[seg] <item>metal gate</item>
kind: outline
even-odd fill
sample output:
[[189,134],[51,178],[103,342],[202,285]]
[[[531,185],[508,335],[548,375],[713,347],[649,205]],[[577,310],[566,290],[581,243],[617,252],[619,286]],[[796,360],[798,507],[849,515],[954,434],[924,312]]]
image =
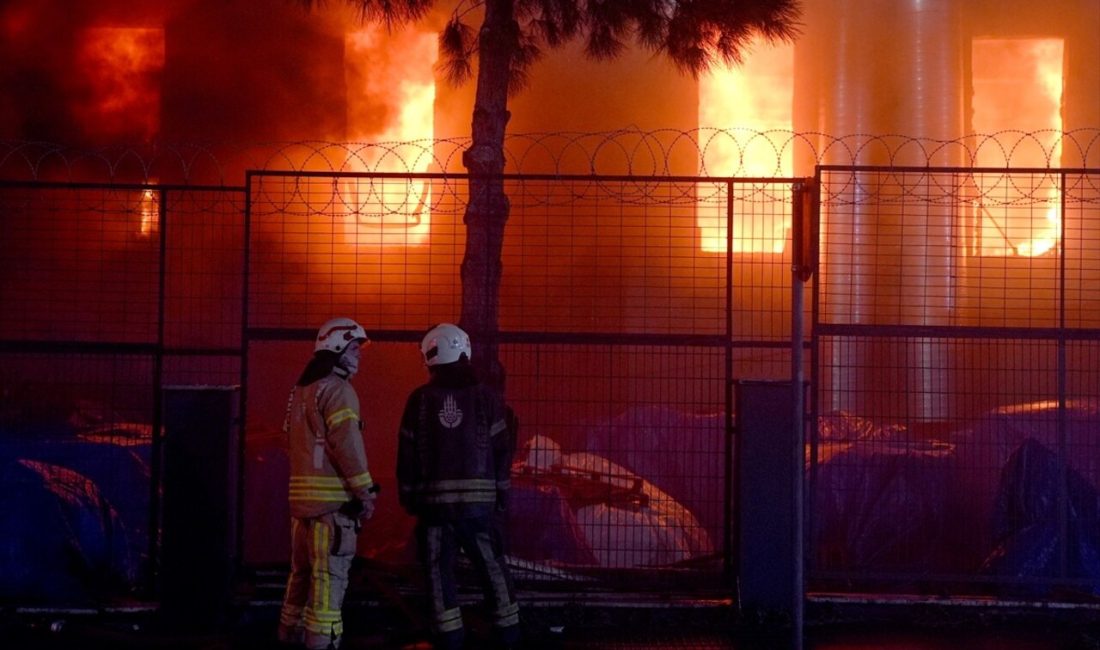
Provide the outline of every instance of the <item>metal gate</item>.
[[[506,396],[521,420],[507,535],[518,577],[526,583],[621,589],[730,589],[733,514],[733,382],[738,378],[783,379],[790,377],[790,229],[793,179],[743,179],[513,175],[504,177],[511,208],[503,249],[499,347],[507,373]],[[363,405],[372,474],[385,483],[393,474],[398,422],[406,394],[427,379],[415,344],[431,324],[458,319],[461,295],[459,270],[466,242],[462,221],[467,177],[454,175],[257,172],[248,175],[246,456],[257,465],[246,469],[246,503],[264,502],[263,516],[246,519],[245,560],[254,564],[286,562],[285,472],[255,470],[283,468],[279,433],[287,392],[311,351],[308,345],[317,324],[334,315],[349,315],[363,323],[373,340],[357,382]],[[411,521],[397,505],[394,490],[383,490],[378,512],[361,541],[360,554],[392,565],[413,564]]]
[[[522,418],[511,539],[520,577],[529,583],[625,589],[729,590],[736,548],[734,384],[741,379],[785,380],[798,377],[803,315],[809,316],[807,575],[810,589],[977,594],[1050,600],[1098,584],[1089,559],[1096,531],[1097,433],[1100,403],[1100,236],[1097,170],[1010,170],[823,166],[816,175],[821,230],[811,227],[817,210],[799,210],[812,186],[798,179],[512,175],[504,178],[512,206],[502,258],[500,357],[508,371],[506,395]],[[422,174],[342,174],[300,172],[249,173],[245,187],[9,182],[3,184],[2,412],[12,472],[43,485],[70,486],[102,469],[98,495],[119,502],[93,519],[101,545],[90,578],[120,574],[135,593],[148,583],[158,550],[161,392],[166,385],[240,385],[245,406],[239,557],[250,568],[285,564],[285,460],[280,429],[287,391],[305,360],[315,325],[336,313],[358,317],[374,337],[360,382],[372,463],[382,481],[391,476],[399,406],[424,376],[414,345],[425,328],[459,313],[465,176]],[[395,566],[411,565],[410,527],[389,490],[360,552]],[[801,283],[813,270],[809,305],[801,305]],[[1018,570],[1032,557],[1051,558],[1037,570]]]
[[808,563],[812,587],[857,592],[938,593],[1043,599],[1093,593],[1100,577],[1094,561],[1098,536],[1096,489],[1100,473],[1100,273],[1100,175],[1096,170],[899,168],[825,166],[819,168],[821,225],[812,337],[813,349]]
[[150,598],[159,560],[162,507],[162,388],[176,384],[236,384],[241,376],[240,318],[243,253],[243,193],[242,188],[119,183],[5,182],[0,183],[0,279],[0,472],[8,500],[3,507],[4,585],[0,599],[17,604],[78,604],[124,598]]

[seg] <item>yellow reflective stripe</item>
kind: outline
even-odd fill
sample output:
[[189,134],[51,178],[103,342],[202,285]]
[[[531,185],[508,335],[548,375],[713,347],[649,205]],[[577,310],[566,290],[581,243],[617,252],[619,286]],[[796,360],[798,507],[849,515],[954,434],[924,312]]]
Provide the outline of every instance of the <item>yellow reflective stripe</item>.
[[335,492],[327,492],[303,490],[299,491],[291,492],[289,496],[289,501],[311,501],[334,502],[344,502],[349,500],[350,496],[346,491]]
[[347,479],[347,484],[351,487],[360,487],[369,485],[373,483],[371,475],[368,471],[354,476]]
[[339,622],[342,612],[330,610],[321,611],[313,610],[304,618],[310,622],[317,622],[329,624]]
[[512,602],[511,604],[501,607],[494,612],[494,623],[500,627],[506,627],[519,623],[519,608],[518,603]]
[[440,612],[435,619],[435,624],[437,632],[447,632],[462,629],[463,625],[460,608],[453,608]]
[[473,492],[451,493],[428,495],[422,496],[422,502],[428,504],[472,503],[494,503],[496,500],[496,493],[495,492]]
[[442,528],[438,526],[429,526],[425,537],[428,559],[428,571],[429,575],[428,586],[430,590],[431,606],[436,618],[433,618],[433,624],[446,613],[447,609],[444,598],[441,566]]
[[373,484],[373,478],[369,472],[363,472],[352,477],[346,481],[337,477],[300,475],[292,476],[289,483],[289,496],[291,501],[315,500],[322,501],[344,501],[351,497],[349,490]]
[[458,630],[463,628],[463,623],[461,619],[460,620],[449,622],[444,624],[442,623],[437,623],[437,632],[444,633]]
[[322,492],[327,491],[343,492],[349,488],[355,488],[370,485],[374,482],[370,472],[364,472],[345,480],[333,477],[292,476],[288,485],[291,492],[318,491]]
[[517,612],[505,617],[494,619],[494,625],[501,628],[510,627],[519,623],[519,614]]
[[496,486],[498,490],[505,490],[510,489],[510,478],[505,480],[501,480],[496,482]]
[[323,486],[343,486],[343,480],[338,477],[329,476],[295,475],[290,477],[290,485]]
[[305,614],[304,619],[315,618],[318,611],[323,612],[329,610],[329,593],[330,585],[328,565],[329,551],[328,528],[319,521],[314,521],[312,525],[313,539],[311,565],[314,584],[312,601]]
[[495,613],[495,625],[501,627],[507,627],[518,623],[518,605],[513,601],[504,570],[494,553],[489,535],[485,533],[477,533],[475,537],[475,544],[484,563],[484,570],[488,576],[488,580],[496,601],[501,604]]
[[400,430],[400,436],[410,439],[416,438],[414,432],[408,428],[402,427]]
[[291,494],[304,494],[308,493],[323,494],[346,494],[346,489],[341,485],[335,485],[337,486],[325,487],[306,487],[292,486],[288,489]]
[[302,618],[302,608],[289,604],[284,605],[280,614],[280,623],[288,627],[293,627],[297,626]]
[[333,427],[345,421],[353,419],[358,420],[359,418],[358,414],[352,408],[344,408],[330,415],[326,422],[329,427]]
[[424,492],[438,492],[464,490],[495,490],[496,482],[488,479],[448,479],[423,483],[417,486],[418,490]]
[[463,625],[463,621],[460,619],[453,621],[449,621],[445,623],[437,622],[436,627],[437,632],[444,633],[462,629]]
[[341,619],[339,613],[332,615],[327,613],[310,615],[303,616],[303,627],[308,633],[327,638],[334,632],[337,636],[343,635],[343,628]]
[[[331,593],[331,572],[329,568],[329,560],[331,545],[330,534],[330,530],[328,526],[319,523],[317,527],[320,532],[320,537],[321,543],[318,548],[318,553],[322,554],[324,558],[324,563],[322,572],[324,576],[322,606],[319,610],[325,612],[331,609],[330,597]],[[314,613],[318,612],[318,608],[315,608]]]
[[490,503],[495,502],[496,498],[497,485],[495,481],[484,479],[449,479],[419,484],[413,490],[422,502],[428,504],[469,503]]

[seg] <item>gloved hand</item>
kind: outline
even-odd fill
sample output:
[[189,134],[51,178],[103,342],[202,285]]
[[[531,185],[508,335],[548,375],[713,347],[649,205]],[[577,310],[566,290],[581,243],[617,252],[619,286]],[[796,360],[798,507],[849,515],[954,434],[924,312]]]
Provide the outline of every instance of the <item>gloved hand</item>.
[[366,498],[354,498],[343,504],[339,509],[341,513],[349,517],[361,520],[366,520],[372,518],[375,508],[376,490],[372,490],[368,494]]
[[375,509],[375,503],[377,496],[373,491],[366,500],[362,502],[363,507],[360,516],[360,520],[368,520],[373,516]]
[[504,512],[507,510],[509,498],[509,495],[507,491],[499,490],[498,489],[496,497],[496,510],[499,512]]

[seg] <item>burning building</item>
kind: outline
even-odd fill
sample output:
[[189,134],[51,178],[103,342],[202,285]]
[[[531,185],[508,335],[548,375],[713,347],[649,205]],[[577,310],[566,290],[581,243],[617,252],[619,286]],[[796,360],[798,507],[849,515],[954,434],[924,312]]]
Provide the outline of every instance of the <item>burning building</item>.
[[[802,34],[795,43],[774,48],[762,45],[747,53],[741,66],[690,79],[658,59],[634,51],[613,62],[587,62],[576,45],[549,54],[534,67],[527,88],[512,99],[512,133],[587,132],[723,129],[802,134],[806,142],[779,142],[757,155],[754,145],[739,153],[736,168],[723,161],[730,147],[698,135],[707,155],[659,162],[671,173],[808,175],[815,163],[1087,165],[1072,147],[1051,158],[1054,134],[1096,126],[1100,83],[1096,66],[1097,8],[1085,0],[1061,0],[1037,8],[1029,4],[935,1],[810,0],[804,3]],[[468,132],[472,103],[471,87],[449,88],[436,75],[435,36],[448,8],[418,27],[395,32],[363,24],[340,2],[308,14],[293,2],[268,6],[200,0],[165,0],[143,4],[140,12],[117,1],[75,10],[60,2],[11,2],[0,13],[5,61],[2,137],[86,145],[153,142],[405,142],[463,137]],[[856,155],[828,143],[857,133],[952,141],[974,134],[990,135],[1008,130],[1049,133],[1047,142],[1024,142],[1011,156],[979,146],[969,158],[958,146],[930,155],[913,147],[891,156],[888,148],[867,147]]]
[[[560,530],[594,529],[595,548],[573,548],[570,558],[614,566],[688,560],[727,547],[728,373],[785,377],[791,316],[792,186],[826,166],[871,168],[823,173],[819,323],[824,336],[817,407],[822,413],[857,411],[890,422],[934,423],[1058,389],[1025,370],[1051,366],[1046,348],[944,341],[940,327],[993,327],[1008,337],[1016,326],[1097,328],[1098,301],[1084,287],[1100,284],[1094,249],[1077,250],[1070,261],[1071,300],[1055,300],[1054,270],[1067,233],[1096,246],[1094,188],[1065,210],[1067,183],[1048,169],[1100,166],[1100,150],[1086,133],[1100,123],[1100,8],[1093,1],[806,0],[802,36],[792,45],[754,48],[741,66],[692,79],[639,51],[610,62],[585,62],[573,44],[535,65],[527,89],[512,100],[510,173],[641,176],[639,182],[537,179],[516,183],[505,259],[502,328],[545,343],[546,351],[513,346],[511,382],[539,439],[575,444],[535,470],[571,459],[576,476],[615,476],[616,507],[591,502]],[[212,357],[239,353],[243,317],[252,328],[293,333],[330,313],[362,314],[369,331],[405,332],[458,314],[462,195],[451,185],[418,177],[369,178],[360,173],[463,172],[460,154],[471,120],[473,87],[449,88],[435,72],[438,17],[401,33],[361,24],[338,2],[308,14],[296,4],[177,0],[133,4],[17,0],[0,7],[0,85],[0,138],[55,141],[90,150],[116,144],[157,152],[166,143],[212,143],[223,153],[209,175],[203,159],[182,161],[201,189],[158,188],[177,179],[135,154],[110,163],[120,187],[64,199],[12,231],[35,278],[2,288],[21,313],[2,330],[14,348],[41,333],[79,341],[92,328],[108,342],[158,341],[171,350],[193,345]],[[299,349],[288,339],[257,340],[249,350],[248,425],[274,438]],[[378,431],[390,432],[402,389],[420,380],[397,338],[371,351],[394,376],[364,401],[380,413]],[[256,459],[251,493],[269,512],[284,475],[276,455]],[[688,531],[618,555],[636,526],[673,519]],[[250,560],[281,561],[285,536],[261,528],[278,516],[255,522]],[[190,350],[165,365],[165,376],[210,381]],[[844,340],[867,326],[903,332],[895,338]],[[1097,388],[1085,360],[1069,364],[1088,394]],[[243,250],[249,245],[248,303],[240,314]],[[251,241],[244,241],[241,197],[248,192]],[[77,157],[64,180],[84,180],[84,160]],[[571,516],[558,500],[540,503],[566,521]],[[249,177],[247,189],[236,187],[247,169],[274,173]],[[16,277],[16,261],[2,261],[4,277]],[[54,318],[61,303],[79,317]],[[234,157],[234,147],[265,155]],[[646,479],[622,478],[630,466]],[[591,478],[588,491],[608,487]]]

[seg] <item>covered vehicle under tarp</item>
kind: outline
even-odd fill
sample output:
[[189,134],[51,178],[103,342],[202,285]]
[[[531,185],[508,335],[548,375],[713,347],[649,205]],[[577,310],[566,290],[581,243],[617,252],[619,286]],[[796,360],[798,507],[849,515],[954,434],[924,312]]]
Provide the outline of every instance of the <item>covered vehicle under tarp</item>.
[[513,476],[507,519],[507,534],[509,551],[527,560],[555,565],[596,565],[598,561],[590,548],[567,497],[570,490],[567,485],[560,485],[541,472],[521,466]]
[[1093,400],[1071,400],[1066,402],[1064,412],[1055,399],[1001,406],[986,412],[971,426],[954,431],[949,438],[956,448],[953,463],[951,492],[961,497],[953,504],[952,521],[965,522],[966,532],[958,541],[958,551],[979,567],[999,540],[993,526],[995,504],[998,500],[1002,474],[1010,459],[1025,441],[1033,440],[1050,450],[1059,450],[1064,443],[1067,465],[1093,486],[1100,485],[1100,402]]
[[[1099,532],[1096,527],[1096,481],[1100,460],[1094,450],[1100,438],[1100,414],[1092,402],[1069,402],[1062,414],[1054,401],[998,407],[976,418],[971,426],[927,436],[893,423],[883,425],[841,412],[821,417],[809,478],[812,492],[810,551],[814,570],[857,576],[890,573],[918,576],[929,574],[985,575],[1009,578],[1051,578],[1053,552],[1065,543],[1065,577],[1100,583],[1100,572],[1094,568]],[[1064,480],[1067,486],[1066,532],[1055,526],[1057,486]],[[1065,442],[1064,455],[1059,455],[1060,442]]]
[[0,443],[0,456],[44,462],[70,469],[88,478],[117,512],[123,523],[131,532],[135,546],[132,551],[139,555],[147,553],[151,490],[151,430],[147,425],[123,424],[90,427],[74,431],[71,438],[15,441],[7,439]]
[[726,419],[724,413],[694,414],[662,406],[642,405],[626,409],[610,420],[585,427],[583,438],[574,442],[561,440],[563,448],[598,455],[642,478],[690,513],[706,531],[711,540],[721,540],[724,533],[726,517],[724,495],[724,479],[726,475]]
[[945,514],[950,498],[948,483],[952,446],[944,443],[909,440],[905,429],[895,426],[880,427],[865,419],[837,412],[821,420],[819,462],[812,474],[811,546],[816,568],[824,570],[893,571],[934,571],[954,563]]
[[0,429],[0,577],[0,597],[10,601],[66,605],[128,595],[140,587],[148,571],[151,482],[151,427],[147,424],[105,420],[82,403],[72,409],[57,409],[65,415],[52,418],[8,418]]
[[1069,468],[1055,452],[1030,437],[1018,447],[1003,470],[994,510],[992,526],[996,544],[982,566],[983,573],[1004,578],[1024,579],[1004,586],[1000,593],[1017,597],[1045,597],[1051,592],[1050,586],[1025,579],[1031,578],[1066,578],[1086,581],[1083,591],[1092,596],[1100,595],[1100,495],[1095,487],[1075,470]]
[[[630,568],[668,566],[713,554],[713,547],[707,533],[689,510],[641,476],[599,455],[584,452],[564,453],[556,442],[543,436],[533,436],[512,475],[519,485],[535,486],[543,494],[531,500],[531,488],[522,489],[513,495],[509,529],[512,552],[520,558],[554,560],[561,562],[572,560],[605,568]],[[561,495],[551,502],[553,519],[538,524],[555,536],[553,543],[563,549],[554,552],[555,557],[546,557],[542,535],[533,536],[518,529],[533,508],[549,494]]]
[[91,602],[132,589],[137,577],[138,559],[133,552],[135,541],[131,531],[124,525],[117,511],[93,481],[84,475],[59,465],[34,460],[9,458],[0,461],[0,532],[0,598],[21,603],[72,604]]

